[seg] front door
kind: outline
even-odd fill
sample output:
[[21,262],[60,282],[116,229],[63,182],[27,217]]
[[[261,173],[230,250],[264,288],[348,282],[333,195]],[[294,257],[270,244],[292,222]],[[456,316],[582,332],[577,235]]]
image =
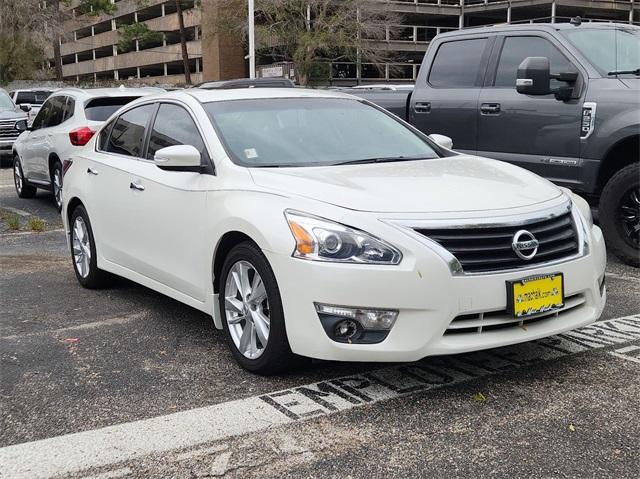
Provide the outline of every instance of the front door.
[[478,101],[486,68],[486,62],[494,39],[485,36],[446,41],[437,46],[434,53],[426,56],[422,68],[431,68],[427,73],[421,73],[418,81],[425,84],[417,86],[412,95],[409,116],[412,124],[426,134],[438,133],[451,137],[456,150],[474,154],[476,149]]
[[200,151],[204,165],[210,160],[200,131],[186,107],[175,103],[161,103],[158,109],[150,131],[145,159],[136,162],[129,171],[128,213],[131,221],[127,250],[130,256],[135,257],[137,271],[162,284],[204,303],[211,264],[206,252],[211,248],[207,243],[206,220],[206,191],[215,177],[198,171],[180,171],[159,167],[152,161],[156,151],[167,146],[186,144],[191,145]]
[[[532,34],[519,33],[499,40],[495,47],[501,50],[495,66],[495,72],[480,93],[478,112],[478,143],[477,154],[514,163],[558,183],[571,187],[579,180],[580,125],[583,101],[578,99],[564,102],[556,100],[553,94],[541,96],[530,96],[517,93],[515,85],[518,66],[527,57],[549,57],[552,73],[577,71],[566,54],[561,51],[562,46],[553,44],[555,40],[540,33]],[[552,79],[552,88],[567,84]]]

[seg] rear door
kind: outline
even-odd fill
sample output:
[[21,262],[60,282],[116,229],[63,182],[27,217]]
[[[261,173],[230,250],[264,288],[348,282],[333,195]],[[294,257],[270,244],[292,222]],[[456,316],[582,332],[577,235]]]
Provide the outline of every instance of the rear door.
[[[577,99],[564,102],[556,100],[553,94],[542,96],[530,96],[517,93],[515,86],[517,69],[520,63],[527,57],[549,57],[552,73],[579,71],[576,64],[553,37],[543,32],[520,33],[515,34],[500,36],[495,46],[496,51],[487,78],[486,84],[481,93],[478,111],[479,124],[478,133],[478,155],[499,159],[517,164],[556,182],[570,186],[577,182],[579,169],[580,127],[583,100]],[[562,82],[552,80],[552,87],[567,86]]]
[[[88,167],[85,173],[89,179],[91,194],[87,208],[91,219],[97,246],[103,259],[120,266],[137,271],[140,262],[135,245],[139,243],[139,239],[134,237],[139,233],[139,226],[135,224],[142,213],[136,210],[139,206],[130,185],[132,172],[136,170],[142,160],[146,129],[156,108],[156,104],[145,104],[126,111],[101,131],[97,141],[97,151],[88,157]],[[152,219],[156,218],[147,217],[147,221]]]
[[494,38],[486,34],[460,37],[447,37],[431,47],[423,63],[416,87],[412,95],[409,114],[411,123],[426,134],[438,133],[451,137],[455,149],[470,153],[475,153],[476,147],[478,102],[489,56]]

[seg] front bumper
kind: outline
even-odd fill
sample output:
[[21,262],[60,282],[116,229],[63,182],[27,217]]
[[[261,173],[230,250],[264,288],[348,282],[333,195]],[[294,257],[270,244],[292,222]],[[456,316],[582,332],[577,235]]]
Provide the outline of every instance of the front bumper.
[[[589,254],[563,263],[512,272],[464,276],[454,276],[445,262],[429,248],[413,248],[415,254],[406,258],[397,266],[351,265],[305,261],[286,255],[264,251],[278,280],[285,315],[287,335],[293,352],[305,356],[328,360],[389,362],[417,360],[427,356],[460,353],[509,345],[553,335],[591,323],[599,317],[605,304],[606,292],[599,292],[607,259],[601,230],[594,226],[589,235]],[[557,315],[553,315],[525,326],[458,334],[445,334],[453,319],[461,315],[502,310],[506,309],[507,302],[505,281],[534,275],[564,272],[565,297],[578,297],[584,300],[580,305]],[[315,310],[314,302],[350,306],[400,310],[396,322],[386,339],[379,344],[352,344],[335,342],[326,335]]]

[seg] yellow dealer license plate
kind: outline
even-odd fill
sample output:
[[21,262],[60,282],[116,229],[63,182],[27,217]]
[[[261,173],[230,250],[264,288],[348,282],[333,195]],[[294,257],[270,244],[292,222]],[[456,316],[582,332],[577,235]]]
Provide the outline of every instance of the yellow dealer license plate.
[[514,317],[525,317],[548,311],[559,309],[564,306],[564,286],[562,273],[556,273],[552,274],[534,276],[513,281],[507,281],[507,309]]

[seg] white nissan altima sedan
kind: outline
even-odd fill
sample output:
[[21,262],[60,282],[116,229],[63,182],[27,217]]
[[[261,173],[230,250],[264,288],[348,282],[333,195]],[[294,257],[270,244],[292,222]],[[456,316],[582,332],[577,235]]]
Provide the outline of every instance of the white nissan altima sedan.
[[452,152],[384,110],[360,99],[334,92],[293,89],[252,89],[211,91],[193,89],[140,98],[117,111],[82,151],[65,164],[63,216],[78,281],[88,289],[100,286],[110,273],[125,277],[212,315],[215,325],[223,330],[235,359],[245,368],[265,375],[289,368],[300,356],[345,361],[412,361],[428,356],[480,350],[542,338],[593,322],[600,316],[605,302],[605,247],[600,229],[594,225],[586,201],[527,171],[506,163]]

